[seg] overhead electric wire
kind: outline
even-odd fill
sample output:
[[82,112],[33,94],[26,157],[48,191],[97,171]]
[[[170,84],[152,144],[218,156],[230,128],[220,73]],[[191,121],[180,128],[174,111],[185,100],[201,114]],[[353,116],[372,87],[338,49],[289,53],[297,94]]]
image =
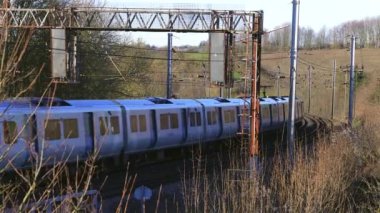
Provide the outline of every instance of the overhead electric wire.
[[[204,82],[202,81],[200,81],[196,83],[192,82],[194,81],[189,82],[183,81],[174,81],[173,84],[180,84],[186,86],[198,86],[196,87],[204,86]],[[153,80],[155,85],[167,86],[167,82],[162,80]],[[112,79],[107,79],[109,80],[101,79],[93,79],[91,80],[98,81],[124,81],[123,79],[119,78],[116,78]],[[138,84],[143,84],[151,81],[147,81],[145,82],[134,82]],[[208,81],[207,86],[209,86],[212,84],[209,82]]]
[[331,69],[332,68],[328,68],[314,62],[309,61],[298,56],[299,61],[302,63],[306,63],[307,65],[311,65],[317,68],[324,70],[330,71]]

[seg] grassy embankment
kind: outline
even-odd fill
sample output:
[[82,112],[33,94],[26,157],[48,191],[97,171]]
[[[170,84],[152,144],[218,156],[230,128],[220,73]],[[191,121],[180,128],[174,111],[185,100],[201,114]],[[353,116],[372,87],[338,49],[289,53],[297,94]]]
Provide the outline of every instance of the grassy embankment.
[[[356,90],[355,125],[353,130],[335,133],[331,136],[319,140],[313,151],[305,153],[301,147],[298,151],[294,167],[290,168],[290,164],[286,157],[280,156],[273,160],[273,167],[269,167],[272,173],[264,179],[252,179],[246,172],[246,168],[237,160],[224,170],[215,171],[213,177],[198,175],[192,178],[200,181],[191,180],[184,184],[186,199],[186,209],[190,212],[202,211],[207,212],[245,212],[268,211],[313,212],[375,212],[380,211],[380,136],[380,106],[376,98],[379,94],[380,87],[379,80],[379,68],[380,62],[377,57],[380,53],[380,49],[363,49],[357,51],[357,63],[359,67],[364,66],[365,79]],[[311,109],[310,113],[325,117],[330,117],[331,111],[331,79],[333,59],[337,59],[336,110],[335,120],[344,122],[348,104],[348,88],[345,95],[345,78],[346,72],[339,68],[349,64],[349,53],[345,50],[314,50],[312,51],[300,51],[299,55],[303,62],[299,64],[297,91],[297,97],[307,100],[307,68],[310,63],[314,67],[313,74]],[[289,67],[289,59],[286,59],[287,53],[264,54],[263,69],[271,71],[277,71],[277,66],[282,67],[282,73],[286,74]],[[288,78],[281,81],[281,95],[286,95],[288,91]],[[274,81],[270,79],[264,70],[262,84],[274,85]],[[268,88],[267,95],[276,95],[276,88]],[[282,58],[286,58],[270,60],[270,58]],[[308,107],[306,102],[305,109]]]

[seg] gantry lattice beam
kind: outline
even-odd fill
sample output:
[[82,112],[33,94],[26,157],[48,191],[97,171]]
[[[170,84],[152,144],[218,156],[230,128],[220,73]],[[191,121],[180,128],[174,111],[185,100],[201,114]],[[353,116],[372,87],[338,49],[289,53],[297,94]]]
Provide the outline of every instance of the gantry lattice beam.
[[0,25],[7,23],[8,27],[13,28],[62,28],[78,30],[107,30],[130,31],[152,31],[195,32],[231,32],[236,33],[249,31],[249,33],[255,33],[252,24],[253,17],[262,17],[262,11],[239,11],[217,10],[197,10],[175,9],[131,9],[109,8],[81,8],[50,9],[24,9],[16,8],[0,9]]

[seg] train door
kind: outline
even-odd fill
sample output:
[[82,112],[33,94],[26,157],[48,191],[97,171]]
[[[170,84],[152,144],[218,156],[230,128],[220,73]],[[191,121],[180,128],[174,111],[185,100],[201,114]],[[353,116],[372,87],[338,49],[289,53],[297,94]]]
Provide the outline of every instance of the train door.
[[187,140],[188,136],[188,129],[189,131],[188,127],[187,123],[188,123],[187,113],[188,109],[181,109],[182,121],[180,124],[181,128],[182,136],[182,141],[184,144]]
[[223,131],[223,137],[229,137],[233,136],[237,133],[238,129],[238,121],[236,116],[237,114],[237,107],[223,107],[222,113],[222,117]]
[[288,120],[289,109],[288,104],[284,104],[283,107],[284,105],[284,121],[287,122]]
[[177,146],[184,142],[183,139],[184,132],[183,119],[181,112],[181,109],[156,109],[157,132],[157,142],[155,148],[159,149],[160,148]]
[[155,114],[154,110],[153,110],[131,109],[127,111],[127,127],[123,130],[127,132],[127,147],[125,152],[132,153],[146,150],[154,146],[156,141],[155,129],[155,120],[154,116]]
[[32,143],[33,145],[32,124],[32,118],[29,119],[29,115],[15,114],[5,114],[0,119],[0,169],[12,170],[13,167],[18,168],[26,167],[29,162],[30,158],[30,149],[33,148]]
[[187,141],[194,143],[200,142],[203,140],[204,136],[204,128],[203,115],[202,108],[191,108],[187,109],[187,117],[186,126],[188,131],[187,132]]
[[271,105],[271,109],[272,125],[273,127],[277,127],[279,124],[279,105],[277,104],[273,104]]
[[270,109],[268,104],[261,104],[260,107],[260,118],[261,116],[260,123],[260,129],[263,130],[267,130],[271,125],[271,118]]
[[222,127],[223,129],[221,118],[221,112],[220,107],[207,107],[206,110],[206,117],[207,121],[206,125],[207,131],[206,139],[209,140],[214,140],[219,139],[219,138],[222,134]]
[[94,149],[94,131],[93,126],[94,128],[93,121],[93,113],[84,113],[84,125],[85,133],[84,131],[85,136],[85,140],[86,152],[87,156],[91,155],[93,153]]
[[121,112],[119,111],[101,111],[93,113],[94,135],[94,151],[98,153],[99,157],[106,157],[117,156],[122,153],[123,147],[123,132]]
[[278,104],[279,119],[279,123],[283,124],[285,120],[284,111],[284,104]]

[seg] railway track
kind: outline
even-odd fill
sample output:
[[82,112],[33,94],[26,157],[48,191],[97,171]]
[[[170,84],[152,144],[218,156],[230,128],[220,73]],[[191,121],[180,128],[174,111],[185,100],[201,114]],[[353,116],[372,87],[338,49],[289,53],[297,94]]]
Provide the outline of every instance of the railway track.
[[297,138],[302,141],[302,140],[305,141],[310,142],[311,139],[313,141],[324,135],[328,135],[332,129],[333,125],[332,121],[329,119],[322,118],[318,116],[307,114],[304,117],[302,125],[297,129]]

